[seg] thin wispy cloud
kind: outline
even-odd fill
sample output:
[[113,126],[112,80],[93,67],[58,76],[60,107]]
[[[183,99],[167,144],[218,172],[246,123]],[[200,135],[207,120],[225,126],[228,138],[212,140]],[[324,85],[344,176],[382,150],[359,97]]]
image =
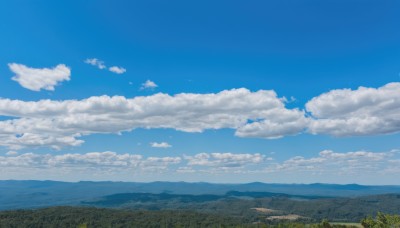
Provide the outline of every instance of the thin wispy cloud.
[[112,66],[108,68],[107,67],[104,62],[105,61],[100,60],[96,58],[89,58],[84,61],[84,62],[90,65],[97,67],[97,68],[102,70],[104,69],[108,69],[110,72],[118,74],[122,74],[126,72],[126,69],[122,67],[118,66]]
[[306,158],[302,156],[295,156],[275,165],[268,167],[265,171],[274,172],[293,172],[326,173],[344,175],[356,175],[362,172],[367,173],[378,173],[382,174],[390,171],[394,167],[390,159],[396,157],[398,154],[398,150],[392,150],[388,152],[380,152],[358,151],[341,153],[330,150],[325,150],[320,152],[318,156],[309,158]]
[[95,66],[100,69],[104,69],[107,67],[104,64],[104,62],[96,58],[89,58],[84,61],[84,62],[93,66]]
[[63,64],[60,64],[52,68],[32,68],[22,64],[12,63],[8,64],[10,70],[16,75],[11,78],[17,82],[23,87],[30,90],[34,91],[38,91],[45,90],[54,91],[56,86],[60,84],[61,82],[70,80],[71,72],[70,68]]
[[14,151],[9,151],[5,154],[8,156],[15,156],[19,154],[18,152]]

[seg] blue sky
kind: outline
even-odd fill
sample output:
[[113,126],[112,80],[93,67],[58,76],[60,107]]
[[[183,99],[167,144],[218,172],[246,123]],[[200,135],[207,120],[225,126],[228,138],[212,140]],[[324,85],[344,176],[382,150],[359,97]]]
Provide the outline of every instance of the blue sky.
[[[253,181],[301,183],[318,182],[376,184],[400,184],[396,177],[400,172],[399,136],[400,126],[400,3],[396,1],[327,0],[279,1],[120,1],[1,1],[0,6],[0,121],[0,149],[1,179],[110,180],[139,181],[169,180],[174,181],[249,182]],[[94,105],[78,112],[73,111],[94,101],[90,97],[100,100],[104,106]],[[114,107],[113,95],[122,99],[120,106]],[[110,67],[118,67],[119,73],[110,71]],[[62,110],[57,107],[73,102]],[[137,102],[137,97],[143,97],[144,102]],[[198,124],[198,129],[188,128]],[[160,99],[159,92],[166,96]]]

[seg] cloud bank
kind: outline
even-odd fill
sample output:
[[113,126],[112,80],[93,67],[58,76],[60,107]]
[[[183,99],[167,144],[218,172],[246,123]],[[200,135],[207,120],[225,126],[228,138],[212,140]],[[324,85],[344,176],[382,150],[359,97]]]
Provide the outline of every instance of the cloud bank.
[[4,116],[9,119],[0,121],[0,145],[13,150],[29,147],[50,147],[56,149],[60,149],[67,146],[78,146],[85,142],[80,138],[86,135],[97,134],[121,133],[139,128],[150,129],[158,128],[173,129],[186,132],[201,132],[211,129],[233,129],[236,136],[241,137],[251,137],[271,139],[308,132],[314,134],[326,134],[334,136],[356,136],[390,134],[400,132],[400,83],[390,83],[378,88],[372,88],[360,87],[356,90],[344,89],[333,90],[313,98],[305,104],[305,110],[286,107],[286,98],[280,97],[272,90],[261,90],[253,92],[245,88],[226,90],[216,93],[201,94],[193,93],[183,93],[172,95],[161,93],[148,96],[141,96],[130,98],[119,96],[96,96],[81,100],[71,100],[57,101],[49,100],[29,101],[15,100],[0,98],[0,116]]
[[[216,93],[204,94],[182,93],[173,96],[161,93],[149,96],[127,98],[120,96],[104,96],[92,97],[82,100],[69,100],[61,101],[43,100],[30,102],[18,100],[0,99],[0,115],[15,118],[7,120],[0,121],[0,145],[15,150],[27,147],[37,147],[46,146],[59,149],[65,146],[77,146],[82,144],[81,136],[99,133],[118,133],[139,128],[151,129],[156,128],[168,128],[186,132],[202,132],[208,129],[219,129],[228,128],[236,130],[236,135],[243,137],[277,138],[298,133],[305,128],[307,121],[302,110],[294,109],[286,109],[285,104],[285,99],[277,97],[276,92],[263,90],[252,92],[246,89],[233,89]],[[270,126],[279,126],[274,129]],[[253,127],[256,123],[258,127]]]
[[398,165],[400,163],[399,154],[399,150],[394,150],[387,152],[374,152],[364,151],[344,152],[340,153],[329,150],[320,151],[319,156],[306,158],[301,156],[297,156],[278,162],[273,159],[259,153],[200,153],[189,156],[184,155],[176,156],[152,157],[147,157],[137,154],[124,153],[122,154],[110,151],[102,152],[93,152],[82,154],[69,153],[56,155],[52,154],[45,154],[27,153],[21,154],[15,153],[4,156],[0,156],[0,170],[16,170],[20,172],[43,170],[49,170],[67,172],[83,172],[86,174],[92,171],[102,171],[106,173],[114,173],[125,172],[133,174],[138,173],[144,174],[149,173],[173,173],[177,174],[194,173],[202,173],[212,175],[232,174],[261,175],[280,175],[284,173],[309,174],[322,174],[326,176],[356,176],[362,174],[366,176],[387,174],[399,172]]

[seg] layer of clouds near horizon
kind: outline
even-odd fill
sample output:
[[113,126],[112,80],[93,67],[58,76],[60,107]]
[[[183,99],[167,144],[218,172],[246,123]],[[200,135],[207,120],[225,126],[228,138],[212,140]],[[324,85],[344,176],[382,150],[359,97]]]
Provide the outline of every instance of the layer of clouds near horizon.
[[395,133],[400,131],[400,83],[394,82],[378,88],[370,88],[360,87],[356,90],[344,89],[333,90],[313,98],[305,105],[306,111],[297,108],[289,109],[285,107],[286,99],[278,97],[274,90],[261,90],[254,92],[244,88],[228,90],[207,94],[183,93],[172,95],[161,93],[148,96],[141,96],[130,98],[119,96],[95,96],[81,100],[73,100],[55,101],[51,100],[29,101],[13,100],[0,98],[0,116],[14,117],[0,122],[0,145],[13,150],[29,147],[50,147],[54,149],[60,149],[66,146],[77,146],[82,144],[81,136],[99,133],[119,133],[140,128],[150,129],[159,128],[168,128],[186,132],[202,132],[208,129],[233,129],[238,137],[253,137],[271,139],[307,132],[314,134],[327,134],[335,136],[349,136],[372,135]]
[[15,75],[11,79],[17,82],[23,87],[30,90],[35,91],[39,91],[43,89],[45,90],[54,91],[56,86],[63,81],[70,81],[71,72],[70,68],[63,64],[60,64],[52,68],[34,68],[28,67],[22,64],[11,63],[8,64],[9,68]]
[[22,170],[26,168],[33,170],[39,170],[60,169],[64,171],[83,170],[88,169],[92,170],[96,169],[112,172],[118,172],[122,170],[129,170],[134,172],[164,172],[189,173],[198,172],[214,174],[217,173],[246,173],[250,174],[259,173],[276,173],[297,171],[295,172],[331,173],[337,175],[359,175],[359,171],[366,173],[390,173],[399,171],[398,164],[400,164],[399,154],[399,150],[393,150],[385,152],[356,151],[346,152],[335,152],[331,150],[323,150],[317,156],[307,158],[300,156],[295,156],[283,161],[279,162],[270,157],[257,153],[199,153],[191,156],[181,155],[158,157],[127,153],[118,153],[110,151],[102,152],[92,152],[81,154],[76,153],[56,154],[46,154],[34,153],[14,154],[6,156],[0,156],[0,165],[4,168],[18,168]]

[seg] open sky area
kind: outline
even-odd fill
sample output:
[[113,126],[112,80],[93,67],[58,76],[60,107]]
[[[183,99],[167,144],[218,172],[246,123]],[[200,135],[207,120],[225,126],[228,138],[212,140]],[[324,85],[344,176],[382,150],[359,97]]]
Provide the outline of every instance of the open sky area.
[[225,183],[261,182],[284,183],[352,183],[378,185],[399,185],[400,159],[400,0],[282,0],[218,1],[105,0],[35,1],[7,0],[0,3],[0,179],[27,179],[77,181],[83,180],[140,181],[201,181]]

